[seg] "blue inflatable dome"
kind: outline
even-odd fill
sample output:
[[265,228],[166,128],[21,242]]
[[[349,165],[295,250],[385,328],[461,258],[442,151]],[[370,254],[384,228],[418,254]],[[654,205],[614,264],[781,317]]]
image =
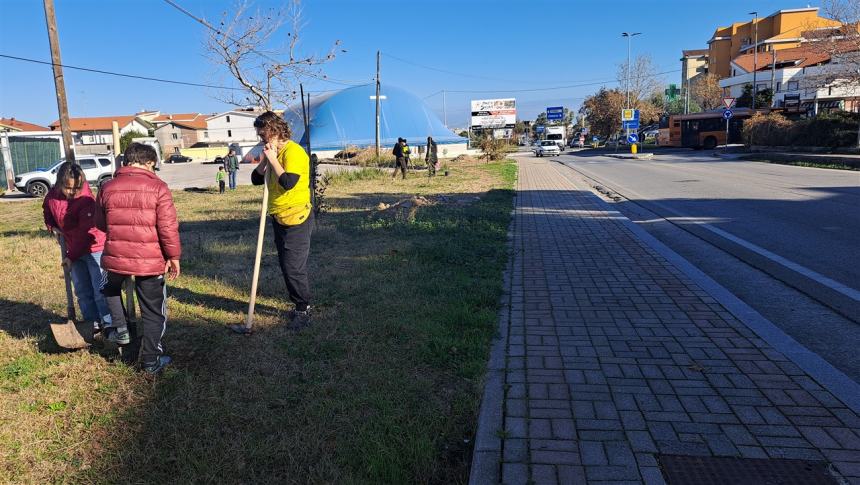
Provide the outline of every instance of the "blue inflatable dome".
[[[369,84],[350,88],[313,98],[310,107],[310,125],[312,151],[341,150],[350,145],[361,147],[373,146],[375,142],[375,85]],[[427,136],[432,136],[436,144],[466,143],[466,139],[458,136],[444,126],[440,119],[416,96],[400,88],[382,85],[380,107],[380,143],[384,146],[393,146],[399,137],[405,138],[413,146],[425,144]],[[300,105],[297,109],[286,110],[284,116],[294,131],[293,139],[306,143]]]

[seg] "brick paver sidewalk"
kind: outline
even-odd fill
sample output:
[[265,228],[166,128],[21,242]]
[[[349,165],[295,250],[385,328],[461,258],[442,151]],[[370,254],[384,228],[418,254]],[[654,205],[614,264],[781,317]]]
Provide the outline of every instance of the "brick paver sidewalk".
[[538,483],[664,483],[656,454],[821,460],[830,462],[848,483],[860,483],[860,420],[857,415],[791,361],[773,349],[684,274],[634,234],[622,221],[591,193],[578,188],[562,174],[567,169],[547,160],[521,159],[506,303],[502,332],[505,355],[498,379],[505,379],[498,396],[484,398],[503,400],[502,415],[496,430],[481,422],[476,445],[476,467],[479,455],[482,469],[473,468],[472,482]]

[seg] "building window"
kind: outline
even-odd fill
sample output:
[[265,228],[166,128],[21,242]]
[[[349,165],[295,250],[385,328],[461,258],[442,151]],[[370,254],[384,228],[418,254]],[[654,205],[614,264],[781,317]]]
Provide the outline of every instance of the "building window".
[[737,74],[736,69],[733,69],[732,72],[732,76],[736,76]]
[[787,86],[787,91],[797,91],[799,87],[798,82],[796,81],[788,81]]
[[176,133],[172,133],[172,138],[173,140],[177,140],[178,138],[178,134]]
[[232,137],[232,132],[231,130],[227,130],[227,135],[228,137]]
[[208,131],[204,131],[203,136],[204,139],[208,139],[209,138],[209,134]]
[[776,85],[776,92],[780,92],[781,90],[781,82],[777,82]]
[[230,117],[228,114],[226,117],[226,122],[229,123],[230,121]]

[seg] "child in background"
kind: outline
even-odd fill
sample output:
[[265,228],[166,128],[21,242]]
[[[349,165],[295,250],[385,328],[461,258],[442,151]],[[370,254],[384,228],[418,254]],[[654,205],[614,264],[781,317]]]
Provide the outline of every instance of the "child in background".
[[136,294],[141,308],[140,355],[142,370],[151,376],[159,373],[173,360],[163,352],[162,339],[166,329],[166,295],[165,272],[171,281],[180,275],[181,245],[176,211],[169,187],[153,172],[158,158],[155,150],[150,146],[139,143],[131,143],[124,153],[128,164],[116,171],[114,179],[106,183],[99,193],[96,223],[107,235],[101,264],[106,273],[103,291],[112,317],[112,325],[104,338],[119,345],[128,345],[136,329],[129,330],[122,302],[121,291],[124,282],[130,275],[135,277]]
[[53,233],[59,233],[65,240],[66,251],[63,257],[62,265],[69,269],[74,289],[84,321],[93,322],[94,332],[100,331],[103,326],[108,326],[111,320],[110,313],[105,299],[101,292],[102,274],[100,263],[105,241],[105,234],[95,226],[96,203],[82,168],[76,164],[65,162],[58,167],[56,183],[43,200],[43,212],[45,225]]
[[219,166],[219,170],[216,174],[216,180],[218,184],[219,188],[219,193],[223,194],[225,191],[225,177],[226,173],[223,166]]

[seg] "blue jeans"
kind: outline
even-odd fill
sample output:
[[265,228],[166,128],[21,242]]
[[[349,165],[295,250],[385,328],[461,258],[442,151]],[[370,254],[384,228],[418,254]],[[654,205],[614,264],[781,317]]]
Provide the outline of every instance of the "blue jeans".
[[228,171],[229,177],[229,188],[232,190],[236,188],[237,184],[237,172],[239,171],[230,171],[229,173]]
[[105,321],[110,322],[110,313],[104,296],[101,291],[103,284],[103,278],[100,263],[102,251],[85,254],[72,263],[70,274],[84,322]]

